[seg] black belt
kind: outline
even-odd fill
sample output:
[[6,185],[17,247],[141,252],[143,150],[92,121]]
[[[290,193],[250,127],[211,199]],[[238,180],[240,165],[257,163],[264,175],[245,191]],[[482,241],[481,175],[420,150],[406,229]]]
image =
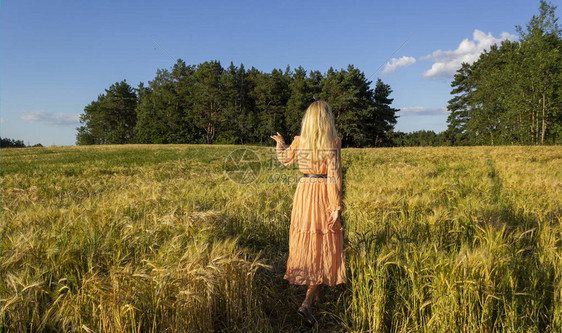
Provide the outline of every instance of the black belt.
[[303,177],[318,178],[327,178],[327,174],[303,174]]

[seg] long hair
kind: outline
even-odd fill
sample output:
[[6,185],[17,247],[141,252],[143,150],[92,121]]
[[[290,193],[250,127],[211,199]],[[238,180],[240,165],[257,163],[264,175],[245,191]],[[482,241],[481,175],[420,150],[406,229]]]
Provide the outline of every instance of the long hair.
[[300,144],[300,148],[312,154],[306,154],[311,157],[310,162],[323,160],[334,147],[334,141],[337,135],[333,114],[329,105],[325,101],[319,100],[312,103],[307,109],[301,123]]

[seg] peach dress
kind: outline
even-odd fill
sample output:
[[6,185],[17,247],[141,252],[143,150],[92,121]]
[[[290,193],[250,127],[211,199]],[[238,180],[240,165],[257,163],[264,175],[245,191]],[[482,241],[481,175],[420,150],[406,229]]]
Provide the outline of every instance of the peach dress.
[[331,212],[335,210],[342,210],[341,188],[342,184],[341,153],[341,139],[336,137],[335,145],[336,149],[332,149],[327,158],[322,162],[311,163],[305,151],[299,149],[299,136],[295,136],[293,141],[288,148],[282,143],[277,143],[276,152],[278,160],[287,167],[298,161],[299,169],[302,173],[317,174],[327,174],[328,178],[314,178],[300,177],[293,201],[289,241],[289,257],[287,263],[287,268],[284,278],[292,284],[300,285],[317,284],[325,284],[331,286],[338,284],[345,283],[346,277],[343,248],[343,238],[342,229],[339,216],[333,229],[328,228],[328,220]]

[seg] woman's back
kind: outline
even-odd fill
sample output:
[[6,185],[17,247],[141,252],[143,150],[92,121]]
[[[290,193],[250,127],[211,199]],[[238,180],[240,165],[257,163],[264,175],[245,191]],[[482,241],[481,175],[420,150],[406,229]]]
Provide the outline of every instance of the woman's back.
[[[312,153],[311,149],[306,148],[301,145],[298,145],[297,161],[298,163],[299,169],[302,173],[313,174],[328,174],[328,170],[331,160],[333,163],[338,153],[338,148],[341,148],[341,139],[338,137],[334,137],[334,148],[325,148],[321,150],[325,158],[318,161],[313,161],[311,157]],[[294,139],[298,140],[301,138],[297,135]]]

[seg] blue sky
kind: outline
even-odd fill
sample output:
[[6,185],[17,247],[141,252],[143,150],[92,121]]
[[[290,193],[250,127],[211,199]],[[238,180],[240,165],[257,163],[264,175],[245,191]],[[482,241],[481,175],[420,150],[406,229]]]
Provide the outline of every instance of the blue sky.
[[341,69],[352,63],[374,81],[379,77],[392,88],[393,107],[401,109],[395,130],[407,132],[424,129],[440,132],[446,128],[446,108],[450,95],[452,74],[462,61],[475,61],[482,50],[504,39],[517,39],[515,25],[525,25],[538,10],[539,1],[522,0],[500,1],[204,1],[197,2],[181,1],[34,1],[18,0],[0,2],[0,136],[22,140],[27,144],[60,145],[74,145],[79,113],[111,84],[126,79],[133,87],[153,79],[158,68],[170,68],[178,57],[192,65],[211,60],[219,60],[225,68],[232,62],[268,72],[275,68],[282,69],[302,66],[307,70],[318,70],[325,73],[329,67]]

